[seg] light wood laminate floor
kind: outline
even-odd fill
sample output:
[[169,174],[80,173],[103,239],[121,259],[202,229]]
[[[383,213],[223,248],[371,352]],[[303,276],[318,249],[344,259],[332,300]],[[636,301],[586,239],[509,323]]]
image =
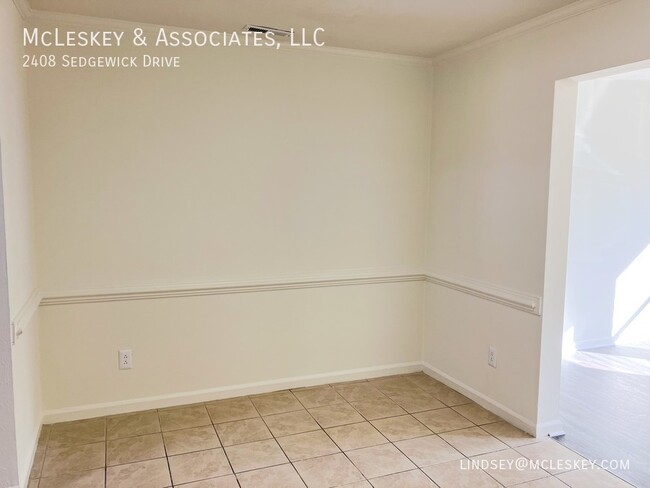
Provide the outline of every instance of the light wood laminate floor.
[[562,444],[592,460],[615,459],[630,459],[630,470],[612,470],[615,474],[639,487],[650,487],[650,343],[640,343],[632,345],[615,346],[579,351],[563,360],[562,377],[561,413],[566,436],[558,439]]

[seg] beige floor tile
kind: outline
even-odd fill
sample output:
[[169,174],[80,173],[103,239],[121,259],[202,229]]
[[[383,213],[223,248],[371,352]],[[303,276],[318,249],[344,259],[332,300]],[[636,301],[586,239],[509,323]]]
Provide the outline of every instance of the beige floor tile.
[[175,405],[174,405],[167,407],[159,408],[158,410],[159,414],[161,412],[175,410],[184,409],[188,409],[194,407],[204,406],[206,402],[197,402],[195,403]]
[[382,434],[392,442],[424,436],[432,434],[432,432],[416,419],[410,415],[402,415],[404,416],[392,417],[383,419],[375,420],[371,422]]
[[318,387],[298,389],[292,391],[295,396],[305,408],[311,408],[341,403],[345,402],[344,398],[339,395],[331,386],[327,385]]
[[392,444],[385,444],[377,446],[350,451],[346,453],[349,458],[366,478],[375,478],[403,471],[411,470],[417,467]]
[[277,441],[288,458],[292,462],[320,456],[332,454],[340,452],[339,449],[324,431],[320,430],[319,431],[309,432],[278,438]]
[[34,458],[32,464],[32,468],[30,474],[30,478],[32,479],[41,477],[44,460],[45,459],[46,447],[40,444],[35,451]]
[[354,380],[346,381],[331,383],[329,384],[334,388],[338,388],[342,386],[361,384],[369,384],[369,379],[357,379],[359,380]]
[[200,404],[191,406],[159,411],[159,416],[161,427],[163,432],[185,429],[196,427],[211,425],[211,420],[204,405]]
[[220,447],[220,443],[218,438],[212,425],[205,426],[186,429],[176,430],[163,433],[164,441],[168,456],[170,456],[192,452],[212,449]]
[[340,488],[373,488],[371,484],[367,481],[363,480],[361,481],[343,485],[342,484]]
[[241,473],[237,476],[242,488],[304,488],[305,486],[300,477],[293,466],[289,464],[277,466]]
[[108,441],[106,455],[107,465],[111,466],[136,462],[159,458],[164,458],[166,455],[161,433],[151,434]]
[[349,402],[356,401],[369,401],[385,399],[388,398],[376,388],[367,382],[363,382],[359,383],[350,383],[334,385],[333,386],[342,397]]
[[309,488],[326,488],[344,486],[364,479],[359,471],[344,454],[335,454],[333,455],[319,457],[297,462],[294,464],[296,469]]
[[237,482],[237,478],[233,475],[228,475],[210,479],[180,485],[176,485],[177,488],[239,488],[239,483]]
[[419,391],[397,393],[396,395],[391,395],[390,398],[392,400],[406,411],[410,413],[420,412],[435,409],[444,408],[447,406],[431,395],[423,391],[417,390]]
[[259,417],[259,414],[248,397],[242,397],[229,400],[225,400],[209,403],[206,406],[213,423],[215,424]]
[[316,422],[306,410],[301,410],[293,412],[271,415],[263,418],[274,436],[278,437],[316,430],[320,428]]
[[475,426],[473,423],[450,408],[446,408],[413,414],[413,416],[435,433],[438,433],[466,428]]
[[422,391],[419,387],[404,377],[390,377],[370,381],[371,385],[375,387],[387,396],[390,396],[402,393]]
[[352,406],[362,415],[368,420],[373,420],[402,415],[407,413],[398,405],[388,398],[384,400],[378,400],[366,402],[351,402]]
[[[95,469],[97,470],[86,471],[78,473],[70,474],[59,477],[47,478],[42,478],[37,486],[40,488],[105,488],[105,473],[104,469]],[[29,488],[32,488],[31,483]]]
[[382,434],[378,432],[376,428],[366,421],[359,423],[334,427],[326,429],[327,433],[341,449],[345,451],[378,445],[387,443],[388,441]]
[[495,481],[492,477],[480,469],[468,469],[469,465],[466,459],[461,461],[455,461],[429,466],[421,469],[441,488],[499,488],[502,486]]
[[55,424],[52,426],[47,444],[48,448],[54,448],[94,443],[105,441],[106,418],[100,418],[98,419],[93,419]]
[[260,418],[254,418],[226,423],[216,425],[217,432],[223,445],[227,446],[269,439],[273,437],[264,421]]
[[446,405],[451,407],[466,404],[473,402],[468,398],[454,390],[444,385],[440,386],[432,386],[425,389],[425,390]]
[[235,472],[238,473],[287,463],[288,460],[275,440],[271,440],[273,439],[226,447],[226,453]]
[[481,427],[488,432],[503,442],[512,447],[517,447],[537,442],[540,441],[521,430],[511,425],[510,423],[504,421],[500,422],[483,425]]
[[421,470],[412,470],[372,479],[371,481],[374,488],[436,488],[436,486]]
[[290,391],[281,391],[283,392],[272,393],[259,396],[251,397],[251,400],[259,413],[263,416],[289,412],[303,409],[302,405]]
[[557,478],[572,488],[631,488],[631,485],[603,469],[587,469],[583,470],[575,470],[557,475]]
[[507,449],[508,446],[478,427],[473,427],[464,429],[441,433],[440,437],[450,444],[466,456],[473,456]]
[[503,419],[479,405],[475,403],[468,404],[453,407],[453,409],[474,423],[480,425],[503,421]]
[[419,372],[413,373],[403,375],[404,378],[412,382],[421,388],[434,385],[443,385],[442,383],[423,372]]
[[140,462],[106,468],[106,488],[167,488],[171,486],[171,480],[168,466],[166,458]]
[[105,445],[102,441],[97,443],[74,446],[48,449],[46,453],[43,469],[42,477],[53,477],[65,474],[100,468],[105,467]]
[[[567,488],[567,485],[562,482],[555,477],[549,476],[541,479],[523,483],[522,484],[518,484],[513,488]],[[587,486],[590,488],[595,488],[600,485],[595,484],[591,484]],[[623,485],[623,487],[628,486],[629,488],[629,485]],[[607,488],[606,486],[601,488]]]
[[320,407],[308,410],[309,412],[314,418],[323,428],[327,428],[337,426],[361,422],[365,419],[353,408],[347,404],[339,404],[337,405]]
[[419,467],[423,467],[461,459],[465,457],[437,435],[431,435],[426,437],[422,437],[401,441],[395,443],[396,447],[401,451],[413,462]]
[[197,481],[232,474],[229,463],[222,448],[189,453],[169,457],[169,464],[172,480],[175,485]]
[[509,449],[475,457],[471,459],[478,462],[485,461],[489,461],[489,466],[483,469],[490,475],[505,486],[509,486],[551,476],[545,471],[532,466],[517,464],[522,461],[529,462],[520,454],[512,449]]
[[537,461],[544,461],[547,463],[551,462],[554,466],[548,471],[552,474],[557,474],[574,469],[572,465],[575,462],[585,461],[586,459],[560,444],[554,440],[549,439],[541,442],[518,447],[516,449],[519,453],[528,458]]
[[37,442],[37,446],[39,446],[46,447],[49,439],[53,424],[43,424],[39,433],[39,437]]
[[113,416],[107,418],[107,439],[113,439],[137,436],[156,433],[161,431],[157,410],[137,413]]

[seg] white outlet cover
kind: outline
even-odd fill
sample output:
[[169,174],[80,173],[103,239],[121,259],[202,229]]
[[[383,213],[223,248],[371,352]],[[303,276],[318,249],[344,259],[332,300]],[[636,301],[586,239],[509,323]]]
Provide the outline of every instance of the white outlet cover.
[[498,367],[497,366],[497,350],[494,346],[490,346],[489,348],[488,357],[488,365],[494,368]]
[[132,368],[132,350],[128,349],[129,350],[122,350],[118,351],[118,363],[119,369],[124,370]]

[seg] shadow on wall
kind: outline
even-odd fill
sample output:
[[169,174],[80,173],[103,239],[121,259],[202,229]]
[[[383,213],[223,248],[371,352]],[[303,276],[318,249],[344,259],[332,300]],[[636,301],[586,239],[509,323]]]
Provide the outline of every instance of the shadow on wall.
[[564,352],[622,343],[640,342],[650,339],[650,68],[631,73],[582,82],[579,88],[572,190],[565,318]]

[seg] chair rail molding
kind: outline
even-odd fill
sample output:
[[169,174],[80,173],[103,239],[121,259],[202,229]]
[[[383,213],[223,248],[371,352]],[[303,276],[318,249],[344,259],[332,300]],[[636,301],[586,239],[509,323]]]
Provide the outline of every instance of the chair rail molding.
[[424,276],[427,282],[441,286],[470,295],[538,316],[542,315],[542,297],[540,296],[513,290],[492,284],[482,282],[468,278],[435,272],[430,271]]
[[311,275],[279,277],[273,279],[242,281],[231,281],[191,284],[178,284],[139,286],[109,289],[50,292],[43,293],[41,304],[43,306],[137,300],[244,293],[262,292],[327,287],[364,285],[424,281],[424,275],[410,271],[403,271],[347,272],[330,275]]
[[541,315],[542,297],[462,277],[434,272],[423,273],[410,270],[396,270],[398,271],[344,272],[327,275],[306,275],[259,280],[214,282],[208,283],[128,286],[120,288],[41,292],[33,299],[38,299],[41,306],[48,306],[170,298],[263,292],[328,287],[351,286],[411,282],[425,282],[441,286],[515,309],[536,315]]
[[42,294],[38,288],[34,288],[27,300],[13,317],[11,323],[12,345],[14,345],[21,335],[32,319],[42,301]]

